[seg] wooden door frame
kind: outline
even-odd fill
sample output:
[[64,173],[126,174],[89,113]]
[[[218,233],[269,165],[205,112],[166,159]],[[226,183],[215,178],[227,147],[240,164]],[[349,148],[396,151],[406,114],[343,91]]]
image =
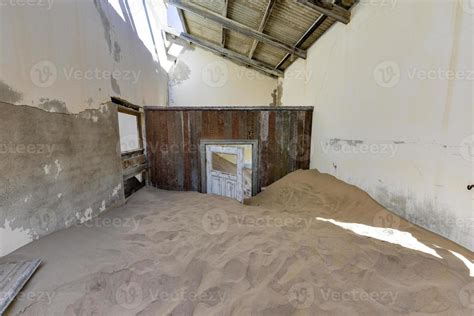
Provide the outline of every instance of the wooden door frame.
[[260,189],[258,181],[259,177],[259,159],[258,155],[259,151],[259,141],[252,139],[247,140],[243,139],[200,139],[200,148],[201,170],[201,193],[207,193],[206,156],[206,145],[215,145],[219,146],[228,145],[252,145],[252,195],[254,196],[258,194]]

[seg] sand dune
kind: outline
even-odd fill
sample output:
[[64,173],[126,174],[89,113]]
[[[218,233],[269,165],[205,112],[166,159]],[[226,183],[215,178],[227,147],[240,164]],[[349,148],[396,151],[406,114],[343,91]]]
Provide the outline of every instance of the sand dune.
[[[472,315],[474,311],[474,284],[467,263],[472,263],[472,253],[449,241],[413,225],[386,211],[361,190],[315,171],[297,171],[269,187],[265,192],[241,205],[230,199],[194,193],[167,192],[148,188],[137,193],[125,207],[108,212],[88,225],[61,231],[28,245],[2,260],[30,257],[43,257],[45,263],[10,310],[9,314],[40,315],[316,315]],[[357,233],[371,231],[370,227],[387,227],[381,234],[397,236],[396,230],[413,236],[409,245],[420,243],[433,251],[422,251]],[[106,227],[105,223],[115,219],[117,225]],[[355,223],[363,226],[349,226]]]

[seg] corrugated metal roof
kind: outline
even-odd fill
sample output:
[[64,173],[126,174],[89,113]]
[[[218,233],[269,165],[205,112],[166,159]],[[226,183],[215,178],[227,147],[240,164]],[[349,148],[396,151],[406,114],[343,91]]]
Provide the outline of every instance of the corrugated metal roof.
[[[323,14],[295,0],[277,0],[262,32],[288,45],[293,46],[306,50],[312,45],[337,21],[333,18],[324,16],[323,22],[311,33],[307,33]],[[266,9],[270,0],[227,0],[227,18],[256,30],[258,29],[265,15]],[[184,15],[190,35],[221,45],[222,39],[222,28],[219,24],[197,15],[185,11]],[[295,59],[294,57],[288,58],[288,52],[275,46],[259,42],[253,55],[253,59],[264,63],[275,69],[285,70]],[[225,48],[241,55],[248,56],[255,39],[231,30],[225,30]],[[189,0],[192,4],[200,6],[220,14],[225,13],[226,0]]]

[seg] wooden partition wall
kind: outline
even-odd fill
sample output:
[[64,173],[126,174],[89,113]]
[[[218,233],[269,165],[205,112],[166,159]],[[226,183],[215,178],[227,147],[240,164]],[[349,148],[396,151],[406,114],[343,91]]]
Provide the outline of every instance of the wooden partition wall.
[[200,143],[201,139],[257,140],[259,145],[258,152],[259,157],[258,184],[259,189],[269,185],[295,170],[309,168],[313,107],[212,107],[208,108],[198,107],[145,107],[147,153],[150,165],[150,178],[152,185],[160,189],[182,191],[201,191],[201,164]]

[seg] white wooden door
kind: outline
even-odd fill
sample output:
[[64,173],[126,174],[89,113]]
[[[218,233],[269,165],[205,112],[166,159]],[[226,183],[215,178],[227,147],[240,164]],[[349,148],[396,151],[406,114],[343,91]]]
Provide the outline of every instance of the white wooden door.
[[243,171],[245,166],[244,163],[244,148],[217,146],[206,146],[206,164],[207,186],[207,193],[224,196],[236,199],[241,202],[243,201]]

